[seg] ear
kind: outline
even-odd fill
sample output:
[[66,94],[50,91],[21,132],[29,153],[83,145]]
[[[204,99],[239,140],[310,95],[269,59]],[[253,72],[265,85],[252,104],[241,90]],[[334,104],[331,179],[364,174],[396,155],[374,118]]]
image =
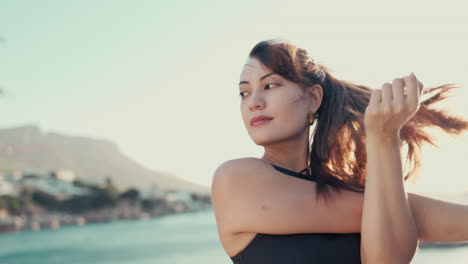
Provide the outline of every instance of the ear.
[[306,96],[308,100],[308,103],[310,106],[309,110],[315,113],[320,106],[322,101],[323,95],[323,90],[320,84],[316,84],[305,88],[307,89],[306,90]]

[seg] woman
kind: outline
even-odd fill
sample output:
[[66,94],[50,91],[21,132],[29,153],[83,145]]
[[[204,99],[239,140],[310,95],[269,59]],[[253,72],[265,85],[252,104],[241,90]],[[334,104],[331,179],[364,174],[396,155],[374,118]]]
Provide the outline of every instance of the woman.
[[[334,78],[326,67],[309,57],[306,51],[284,41],[269,40],[258,43],[252,50],[240,76],[241,115],[248,132],[255,143],[264,147],[264,155],[260,158],[243,158],[226,161],[215,170],[212,185],[212,199],[218,230],[223,247],[234,263],[270,263],[410,263],[417,249],[417,241],[468,241],[468,206],[441,201],[405,192],[403,182],[413,177],[419,165],[419,152],[422,141],[433,144],[428,135],[421,130],[422,126],[437,126],[455,135],[468,129],[468,122],[429,108],[430,105],[444,98],[444,93],[456,86],[445,85],[429,89],[426,93],[441,90],[429,99],[422,101],[423,87],[414,74],[394,79],[392,83],[386,83],[378,90]],[[400,153],[403,141],[408,145],[408,161],[414,160],[414,169],[403,178]],[[309,138],[310,128],[317,121],[311,145]]]

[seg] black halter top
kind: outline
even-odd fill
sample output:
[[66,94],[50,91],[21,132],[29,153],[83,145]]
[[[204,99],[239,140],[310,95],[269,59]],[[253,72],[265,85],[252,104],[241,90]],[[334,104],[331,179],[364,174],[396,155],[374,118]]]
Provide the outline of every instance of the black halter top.
[[[257,233],[251,242],[235,256],[231,257],[232,263],[237,264],[311,264],[315,263],[326,264],[354,264],[361,263],[360,250],[360,244],[361,238],[360,233],[313,233],[291,234],[271,234]],[[315,181],[315,177],[311,176],[307,169],[297,172],[271,164],[276,170],[290,176],[297,177],[302,179]],[[307,171],[305,175],[300,172]]]

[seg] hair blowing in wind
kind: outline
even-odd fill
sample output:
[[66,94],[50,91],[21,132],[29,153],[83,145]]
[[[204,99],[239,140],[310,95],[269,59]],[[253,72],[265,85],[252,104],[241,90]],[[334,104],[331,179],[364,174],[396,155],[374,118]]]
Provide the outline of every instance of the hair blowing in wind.
[[[344,80],[339,80],[332,75],[329,68],[310,57],[305,49],[300,48],[289,42],[277,40],[268,40],[257,43],[251,51],[249,57],[258,59],[266,66],[279,75],[304,87],[320,84],[323,90],[323,98],[320,106],[315,114],[317,120],[310,147],[309,164],[312,174],[316,176],[317,195],[329,196],[329,187],[336,190],[343,189],[360,192],[364,192],[366,169],[366,138],[364,126],[364,114],[369,102],[373,89],[367,86]],[[434,139],[424,128],[439,128],[447,133],[456,135],[468,130],[468,121],[451,115],[443,110],[432,107],[436,103],[445,99],[450,91],[461,87],[455,84],[445,84],[435,87],[425,88],[421,97],[428,96],[427,100],[422,98],[420,107],[416,113],[400,130],[400,137],[402,144],[407,144],[407,161],[413,168],[404,176],[404,180],[410,180],[414,181],[417,170],[421,165],[420,159],[421,147],[428,143],[435,146]]]

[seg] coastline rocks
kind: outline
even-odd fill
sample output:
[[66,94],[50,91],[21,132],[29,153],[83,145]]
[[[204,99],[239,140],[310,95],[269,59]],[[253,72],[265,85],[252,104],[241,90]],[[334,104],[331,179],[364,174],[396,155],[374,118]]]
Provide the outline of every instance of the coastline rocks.
[[170,214],[175,214],[201,211],[212,208],[211,201],[209,196],[201,196],[195,195],[178,197],[174,194],[165,198],[140,200],[134,199],[123,199],[118,201],[112,206],[87,211],[79,214],[73,213],[50,211],[36,205],[29,206],[33,209],[21,215],[13,215],[3,212],[0,219],[0,232],[12,232],[24,230],[29,230],[38,231],[46,229],[58,229],[64,226],[83,226],[89,223],[109,222],[127,219],[139,220],[140,219],[148,219]]
[[85,218],[80,216],[81,217],[78,217],[74,219],[74,223],[78,226],[82,226],[86,224],[86,222],[87,222]]

